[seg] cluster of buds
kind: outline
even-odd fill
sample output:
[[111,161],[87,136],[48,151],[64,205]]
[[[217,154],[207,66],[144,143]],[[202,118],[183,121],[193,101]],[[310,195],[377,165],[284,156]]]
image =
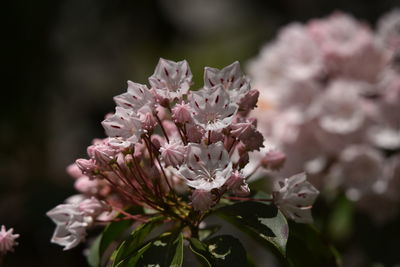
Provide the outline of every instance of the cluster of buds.
[[[339,192],[343,192],[360,207],[379,219],[389,218],[400,204],[399,186],[400,182],[400,67],[398,58],[400,54],[400,10],[395,10],[382,17],[375,32],[367,25],[346,14],[337,12],[326,18],[312,20],[306,24],[292,23],[281,30],[276,40],[266,45],[259,56],[249,64],[249,72],[253,77],[253,82],[260,91],[259,107],[252,115],[259,119],[260,131],[288,157],[285,166],[281,171],[280,176],[305,170],[312,181],[319,189]],[[376,212],[376,208],[388,204],[395,208],[384,209],[388,212]]]
[[[285,160],[285,155],[276,151],[269,151],[263,159],[252,163],[253,169],[247,173],[243,170],[248,166],[251,153],[260,152],[264,142],[263,136],[257,129],[257,120],[247,117],[255,107],[260,93],[251,87],[249,80],[242,72],[238,61],[222,69],[206,67],[204,74],[204,86],[197,90],[190,90],[192,83],[192,74],[187,61],[175,62],[161,58],[154,73],[149,79],[150,87],[129,81],[127,92],[114,97],[117,106],[114,113],[106,116],[102,124],[108,137],[102,140],[95,140],[87,150],[89,159],[78,159],[67,171],[76,179],[75,188],[84,195],[82,202],[60,205],[48,213],[58,226],[52,240],[68,249],[77,245],[84,237],[84,230],[94,223],[107,206],[122,213],[125,206],[143,206],[160,213],[173,220],[179,220],[190,226],[197,227],[207,212],[218,203],[221,198],[233,195],[241,199],[250,194],[248,179],[258,169],[263,167],[273,169],[280,168]],[[275,203],[282,209],[290,208],[286,214],[298,214],[289,217],[299,221],[309,222],[311,217],[310,207],[319,191],[314,190],[294,192],[291,187],[313,187],[305,181],[288,185],[274,191]],[[292,200],[286,196],[287,192],[298,197],[292,198],[296,203],[289,207],[286,203]],[[300,194],[311,195],[303,202]],[[146,220],[146,215],[139,215],[134,218]],[[294,212],[293,207],[297,208],[300,212]]]

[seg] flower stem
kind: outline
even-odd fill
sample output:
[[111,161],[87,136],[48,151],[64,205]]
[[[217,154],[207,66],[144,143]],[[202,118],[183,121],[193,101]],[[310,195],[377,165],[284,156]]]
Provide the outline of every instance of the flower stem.
[[223,198],[231,200],[235,200],[248,201],[254,201],[267,202],[271,202],[273,201],[272,197],[271,199],[263,198],[254,198],[238,197],[230,197],[224,196]]

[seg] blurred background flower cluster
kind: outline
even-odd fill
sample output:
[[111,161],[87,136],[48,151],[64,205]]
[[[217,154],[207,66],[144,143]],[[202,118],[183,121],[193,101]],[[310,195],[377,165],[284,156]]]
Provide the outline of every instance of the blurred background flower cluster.
[[[392,26],[377,21],[400,3],[394,0],[368,2],[359,0],[346,1],[290,0],[280,1],[206,0],[110,1],[103,0],[35,1],[16,0],[4,6],[3,63],[5,81],[2,85],[0,136],[0,223],[13,228],[20,234],[19,245],[7,258],[7,266],[87,266],[80,249],[65,252],[49,242],[54,228],[52,223],[45,215],[46,211],[74,193],[73,181],[64,170],[76,158],[84,156],[93,136],[105,137],[101,123],[104,113],[114,110],[112,97],[124,91],[128,79],[144,84],[160,57],[175,60],[189,60],[195,79],[195,87],[201,87],[203,66],[223,67],[236,60],[249,67],[246,72],[254,78],[253,86],[263,92],[259,106],[265,110],[257,116],[265,117],[265,137],[297,161],[288,163],[280,174],[289,176],[304,169],[312,176],[313,181],[324,193],[317,201],[314,212],[315,223],[326,239],[334,244],[342,255],[345,266],[390,266],[400,263],[398,248],[400,217],[400,182],[390,183],[395,175],[399,176],[399,90],[389,91],[390,86],[399,86],[398,70],[388,68],[388,57],[398,61],[391,48],[400,45],[388,37],[390,26],[400,32],[400,25]],[[347,33],[337,38],[354,40],[342,48],[330,39],[329,32]],[[348,55],[356,51],[364,51],[351,65]],[[339,21],[335,30],[321,19]],[[292,88],[300,88],[303,94],[294,94]],[[342,182],[344,176],[356,177]],[[392,13],[393,22],[400,13]],[[377,37],[381,43],[375,48]]]

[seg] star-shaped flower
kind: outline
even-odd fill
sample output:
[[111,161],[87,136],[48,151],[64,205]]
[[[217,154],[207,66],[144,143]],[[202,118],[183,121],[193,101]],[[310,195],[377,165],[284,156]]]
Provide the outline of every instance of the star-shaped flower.
[[188,144],[186,158],[186,163],[180,167],[179,172],[185,179],[187,185],[196,189],[200,189],[208,191],[223,186],[230,177],[232,172],[232,164],[229,158],[228,152],[226,151],[222,142],[218,142],[207,146],[202,144],[190,143]]
[[103,212],[105,207],[103,203],[95,198],[93,196],[92,198],[83,200],[76,203],[61,204],[50,210],[47,214],[57,226],[52,238],[51,242],[59,245],[64,246],[64,250],[68,250],[76,246],[86,238],[86,229],[93,224],[94,218]]
[[317,189],[307,181],[305,173],[301,173],[280,181],[276,185],[277,188],[273,191],[274,201],[286,217],[300,223],[312,223],[312,218],[311,211],[312,205],[319,193]]
[[114,100],[118,106],[134,112],[135,113],[143,113],[152,112],[155,101],[153,95],[147,87],[148,86],[144,85],[130,81],[128,81],[128,88],[126,93],[121,94],[114,97]]
[[121,137],[127,141],[134,143],[138,142],[143,131],[142,132],[141,122],[138,117],[134,116],[132,112],[126,109],[120,107],[116,107],[116,111],[115,114],[105,119],[102,124],[105,129],[107,135],[111,137]]
[[159,61],[154,73],[150,78],[149,76],[149,82],[159,96],[172,101],[176,99],[181,99],[183,95],[187,94],[191,85],[192,78],[192,74],[189,66],[186,60],[176,62],[164,59],[161,58]]
[[204,88],[212,88],[218,85],[220,85],[227,91],[234,102],[238,103],[242,97],[246,95],[250,89],[250,83],[248,78],[242,72],[240,67],[240,63],[237,61],[220,70],[215,68],[206,67],[204,73]]
[[191,99],[191,106],[193,110],[193,119],[196,124],[207,130],[217,131],[227,127],[232,123],[234,116],[238,110],[238,106],[234,103],[231,100],[228,93],[220,85],[216,87],[209,89],[203,89],[199,91],[193,93]]

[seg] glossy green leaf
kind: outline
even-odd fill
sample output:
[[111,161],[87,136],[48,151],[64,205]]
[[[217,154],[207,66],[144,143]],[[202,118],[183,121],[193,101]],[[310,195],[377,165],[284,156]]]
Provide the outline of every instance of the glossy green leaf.
[[219,235],[201,242],[197,239],[191,238],[190,241],[190,248],[200,259],[204,266],[221,267],[235,267],[246,266],[247,260],[246,252],[239,240],[232,236],[228,235]]
[[210,256],[208,253],[208,251],[206,245],[204,244],[199,240],[195,238],[191,238],[190,241],[190,248],[191,250],[196,256],[202,265],[203,266],[208,267],[212,267],[210,262],[209,260]]
[[199,240],[203,240],[207,238],[221,229],[221,225],[210,225],[204,228],[199,230]]
[[224,218],[235,225],[240,229],[245,232],[260,240],[266,241],[266,244],[270,245],[278,251],[280,257],[285,257],[287,239],[288,239],[289,228],[286,220],[283,214],[278,209],[276,206],[257,202],[252,202],[241,202],[222,208],[217,211]]
[[287,245],[287,258],[291,266],[299,267],[320,266],[341,266],[341,261],[335,249],[324,240],[315,228],[311,225],[294,223],[295,222],[290,222],[290,233]]
[[89,250],[89,255],[88,253],[87,260],[88,262],[91,267],[96,267],[100,266],[101,262],[101,259],[99,251],[100,243],[102,238],[102,234],[100,234],[95,240],[91,246]]
[[122,220],[124,221],[113,222],[107,225],[102,234],[101,242],[100,243],[99,250],[100,256],[102,256],[109,246],[114,242],[126,231],[132,226],[133,222],[133,220]]
[[126,259],[131,256],[137,250],[143,245],[143,243],[150,232],[162,221],[163,217],[159,216],[153,218],[149,221],[137,227],[130,235],[126,240],[122,242],[118,249],[114,251],[112,258],[114,259],[112,266],[119,266],[118,264]]
[[118,267],[138,266],[142,266],[177,267],[181,267],[183,262],[183,236],[181,233],[177,234],[168,233],[164,233],[164,234],[150,241],[144,246],[136,252],[130,257],[118,264]]
[[182,266],[183,262],[183,236],[181,232],[178,236],[177,241],[178,242],[177,245],[175,254],[173,259],[170,265],[172,267],[178,267]]

